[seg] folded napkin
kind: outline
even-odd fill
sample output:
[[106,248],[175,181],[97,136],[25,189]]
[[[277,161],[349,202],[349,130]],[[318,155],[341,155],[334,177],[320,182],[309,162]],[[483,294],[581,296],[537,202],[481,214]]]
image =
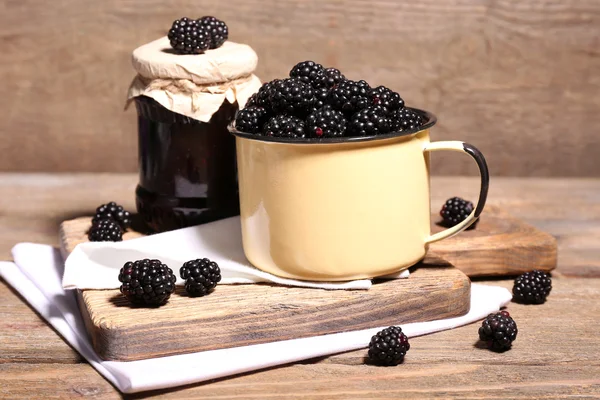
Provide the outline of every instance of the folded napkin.
[[[371,336],[384,327],[262,344],[128,362],[102,361],[92,348],[77,306],[74,291],[64,291],[61,282],[63,263],[59,251],[49,246],[32,244],[19,244],[13,250],[14,262],[0,262],[0,276],[22,295],[25,300],[61,334],[67,342],[83,356],[101,374],[122,392],[127,393],[174,387],[289,363],[367,347]],[[460,317],[428,322],[403,324],[402,328],[409,338],[453,328],[474,322],[499,309],[511,300],[511,292],[501,287],[471,284],[471,308],[468,314]]]
[[[208,258],[218,263],[221,271],[222,279],[221,284],[253,283],[264,282],[292,286],[327,289],[369,289],[372,284],[370,279],[366,279],[342,282],[312,282],[279,277],[262,271],[252,266],[245,256],[242,247],[240,216],[210,223],[119,242],[88,242],[79,244],[66,260],[63,281],[63,287],[67,289],[112,289],[120,287],[117,278],[119,269],[128,261],[147,258],[158,259],[172,268],[177,275],[180,266],[187,261],[199,258]],[[387,278],[406,278],[409,274],[407,269]],[[177,284],[182,285],[184,280],[179,279]]]

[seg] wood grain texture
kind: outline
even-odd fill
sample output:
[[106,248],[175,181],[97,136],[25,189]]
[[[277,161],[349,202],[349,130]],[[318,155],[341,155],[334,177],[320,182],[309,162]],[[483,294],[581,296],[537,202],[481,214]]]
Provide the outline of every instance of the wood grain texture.
[[[508,309],[517,322],[520,331],[511,351],[503,353],[494,353],[476,346],[478,325],[474,324],[435,334],[411,339],[411,348],[403,365],[391,368],[381,368],[362,364],[367,350],[359,350],[307,361],[168,391],[145,392],[128,398],[154,397],[180,399],[211,398],[233,398],[256,399],[274,398],[305,399],[392,398],[426,399],[430,398],[535,399],[577,398],[590,399],[600,397],[600,364],[597,355],[600,351],[597,316],[600,312],[600,279],[558,277],[554,279],[553,291],[544,305],[530,306],[511,303]],[[37,364],[4,362],[0,362],[0,397],[12,399],[88,397],[98,399],[119,399],[118,393],[87,364]],[[503,280],[489,283],[510,288],[513,281]],[[5,305],[15,307],[20,305],[20,300],[16,296]],[[8,335],[18,335],[18,327],[5,330]],[[0,360],[5,360],[6,348],[0,345]],[[46,341],[57,335],[47,328]],[[565,315],[569,315],[569,323],[558,323]],[[32,358],[40,352],[40,348],[31,350]],[[44,346],[44,339],[39,338],[39,346]]]
[[422,267],[416,269],[408,279],[380,281],[367,291],[354,291],[293,288],[269,285],[218,285],[212,294],[201,299],[189,297],[179,286],[166,305],[159,308],[133,308],[118,290],[86,290],[79,292],[80,306],[95,350],[102,359],[126,361],[249,345],[370,328],[398,323],[427,321],[466,314],[470,306],[470,281],[463,273],[452,267]]
[[[0,286],[0,366],[4,363],[77,363],[82,361],[81,357],[69,347],[55,331],[47,325],[41,317],[28,306],[20,296],[3,282]],[[0,398],[4,397],[0,388]]]
[[[95,350],[103,359],[126,361],[284,340],[387,325],[399,320],[403,323],[408,322],[425,321],[466,314],[470,306],[470,282],[468,277],[442,260],[436,264],[421,265],[414,269],[408,279],[378,281],[369,291],[356,290],[352,291],[297,288],[263,284],[257,285],[218,285],[212,294],[200,299],[187,296],[179,286],[166,305],[159,308],[133,308],[118,290],[86,290],[78,292],[79,304]],[[63,254],[68,255],[77,244],[87,241],[86,233],[90,225],[90,218],[80,218],[61,223],[60,235]],[[128,232],[123,240],[141,236],[135,232]],[[177,272],[178,266],[170,266]]]
[[[484,212],[475,229],[463,231],[459,235],[431,244],[424,261],[433,263],[437,260],[443,260],[451,263],[470,277],[513,276],[536,269],[549,272],[557,267],[557,242],[553,236],[534,227],[514,217],[503,209],[493,205],[487,205]],[[441,220],[438,213],[432,215],[432,233],[439,232],[446,229],[435,222]]]
[[[90,214],[99,204],[114,200],[130,210],[135,210],[134,191],[138,176],[131,174],[41,174],[0,173],[0,259],[11,259],[10,250],[15,243],[25,241],[51,244],[57,246],[60,242],[57,234],[61,222]],[[507,210],[516,217],[555,237],[558,243],[558,266],[554,273],[567,276],[600,277],[600,185],[600,179],[577,179],[505,178],[493,177],[487,202]],[[472,200],[477,198],[480,179],[468,177],[436,177],[431,179],[432,212],[438,212],[446,199],[457,195]],[[486,216],[485,209],[482,218]]]
[[[519,399],[600,398],[600,338],[597,334],[600,311],[600,279],[592,279],[600,276],[600,179],[533,179],[492,178],[489,198],[491,203],[510,210],[512,214],[555,236],[559,247],[558,267],[553,273],[553,290],[545,305],[530,306],[511,303],[508,308],[519,325],[519,336],[511,351],[499,354],[476,347],[476,324],[411,340],[411,349],[404,365],[394,368],[377,368],[361,364],[367,351],[361,350],[187,387],[176,391],[143,393],[132,398],[153,397],[186,399],[199,398],[297,398],[310,399],[361,398],[462,398]],[[80,398],[117,399],[120,395],[86,363],[72,364],[81,358],[12,291],[0,280],[0,398],[15,399],[48,398]],[[0,174],[0,259],[10,259],[10,248],[20,240],[58,245],[58,228],[61,221],[90,213],[101,202],[116,200],[130,209],[134,208],[133,191],[137,179],[136,175],[88,174]],[[432,181],[432,208],[437,210],[448,197],[456,195],[474,199],[478,189],[478,178],[434,177]],[[512,280],[493,280],[490,284],[512,287]]]
[[[600,70],[600,5],[597,1],[511,0],[495,1],[461,0],[448,3],[441,0],[411,1],[283,1],[205,0],[201,2],[144,0],[87,2],[82,0],[28,1],[5,1],[0,4],[0,52],[0,77],[2,84],[0,131],[0,171],[134,171],[136,167],[136,119],[134,110],[123,111],[125,93],[134,74],[129,60],[133,48],[164,35],[171,21],[183,15],[213,14],[228,22],[232,40],[250,44],[259,55],[258,75],[265,81],[285,75],[296,62],[309,59],[340,68],[352,79],[363,78],[375,85],[384,84],[399,91],[408,104],[428,109],[439,115],[439,125],[433,130],[433,139],[459,139],[475,143],[487,157],[492,175],[555,176],[599,176],[600,137],[595,133],[600,125],[600,80],[596,71]],[[437,174],[476,174],[477,170],[468,158],[449,154],[435,154],[432,167]]]

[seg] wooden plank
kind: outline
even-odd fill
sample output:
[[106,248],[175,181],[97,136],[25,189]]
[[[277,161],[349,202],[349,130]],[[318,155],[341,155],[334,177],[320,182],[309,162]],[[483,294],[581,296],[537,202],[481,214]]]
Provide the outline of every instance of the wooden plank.
[[[135,210],[134,191],[138,177],[134,174],[44,174],[0,173],[0,228],[0,259],[11,259],[10,250],[16,242],[27,241],[59,245],[57,232],[62,221],[90,214],[99,204],[114,200],[131,210]],[[516,217],[554,236],[558,243],[558,267],[553,273],[569,276],[600,277],[600,179],[571,179],[511,178],[493,177],[488,198],[488,204],[501,206]],[[432,199],[432,212],[438,212],[445,200],[456,195],[473,200],[477,198],[479,185],[477,178],[433,176],[431,181]]]
[[[600,166],[596,161],[600,146],[595,130],[600,124],[600,81],[596,78],[600,66],[597,39],[600,35],[600,3],[593,0],[557,2],[553,0],[523,1],[514,0],[494,1],[464,0],[449,3],[439,0],[416,2],[407,0],[367,2],[353,0],[326,2],[315,0],[297,1],[257,0],[204,1],[200,9],[195,2],[146,0],[89,2],[81,0],[42,1],[32,0],[25,2],[5,2],[0,6],[4,40],[0,70],[6,95],[0,98],[4,117],[0,121],[0,132],[5,133],[0,144],[0,171],[134,171],[136,167],[136,119],[134,109],[123,112],[124,94],[134,74],[130,62],[130,53],[136,47],[165,34],[172,20],[183,15],[213,14],[228,22],[232,40],[249,43],[259,54],[258,75],[265,80],[283,76],[298,61],[310,59],[341,68],[351,79],[364,78],[376,85],[381,84],[397,89],[409,104],[427,108],[439,115],[439,126],[433,132],[434,139],[461,139],[477,144],[486,155],[494,175],[551,176],[599,176]],[[436,153],[431,170],[445,174],[476,174],[468,157]]]
[[[403,365],[389,368],[376,367],[364,364],[365,350],[359,350],[200,384],[187,386],[177,390],[148,392],[128,397],[137,398],[152,396],[183,399],[202,398],[301,398],[306,399],[367,398],[463,398],[508,399],[596,398],[600,396],[600,364],[596,356],[600,350],[600,338],[597,334],[597,317],[600,313],[600,280],[580,278],[554,278],[553,291],[544,305],[531,306],[511,303],[508,308],[518,325],[519,333],[512,350],[504,353],[494,353],[476,346],[478,323],[435,334],[411,339],[411,348]],[[87,396],[97,398],[118,398],[118,393],[87,364],[30,364],[0,363],[0,396],[9,399]],[[512,284],[508,279],[489,283],[510,288]],[[20,301],[16,298],[8,303],[14,305]],[[569,320],[565,323],[559,323],[566,315]],[[55,334],[49,330],[48,338]]]
[[116,290],[86,290],[79,293],[80,305],[96,352],[104,359],[126,361],[201,351],[241,346],[362,329],[390,324],[432,320],[466,314],[470,308],[470,281],[464,274],[452,267],[427,267],[416,269],[408,279],[382,281],[376,284],[368,291],[333,291],[265,285],[219,285],[211,295],[200,299],[187,296],[179,287],[166,305],[159,308],[132,308],[127,300]]
[[[464,231],[453,237],[431,244],[425,259],[426,262],[435,262],[435,260],[446,260],[471,277],[500,276],[512,276],[536,269],[546,271],[550,271],[556,268],[557,262],[557,246],[556,239],[549,234],[538,229],[512,216],[502,208],[492,205],[488,205],[474,229]],[[432,216],[432,232],[439,232],[446,228],[437,224],[441,219],[437,213]]]
[[[367,368],[351,364],[331,364],[329,359],[316,365],[301,363],[197,385],[190,385],[183,388],[148,392],[122,396],[87,364],[67,365],[50,364],[44,365],[12,364],[0,364],[0,393],[10,399],[75,398],[112,399],[141,399],[155,396],[162,399],[197,399],[208,398],[231,399],[263,399],[267,398],[294,399],[338,399],[361,398],[377,399],[406,398],[415,399],[450,398],[505,399],[558,399],[572,398],[594,399],[600,396],[600,366],[559,366],[554,367],[523,364],[508,367],[501,362],[487,366],[483,361],[466,363],[457,361],[452,365],[407,364],[391,368]],[[354,359],[349,361],[362,362],[359,354],[350,353]],[[572,373],[577,367],[577,374]]]
[[[34,312],[19,295],[8,286],[4,281],[0,280],[0,365],[4,363],[79,363],[83,359],[63,341],[61,337]],[[0,399],[3,393],[0,389]]]
[[121,398],[116,390],[109,382],[105,380],[87,363],[75,364],[26,364],[0,363],[0,398],[16,400],[21,399],[42,399],[46,398],[55,399],[90,398],[97,399],[117,399]]

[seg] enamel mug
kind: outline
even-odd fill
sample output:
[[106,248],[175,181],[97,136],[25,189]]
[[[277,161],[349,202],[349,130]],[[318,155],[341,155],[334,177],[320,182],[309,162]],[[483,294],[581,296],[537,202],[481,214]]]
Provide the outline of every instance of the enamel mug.
[[[424,257],[430,243],[450,237],[469,227],[481,214],[486,200],[489,178],[487,166],[483,155],[472,145],[459,141],[430,142],[430,130],[436,121],[435,116],[425,111],[412,109],[423,117],[424,124],[417,129],[378,136],[310,139],[269,137],[240,132],[230,127],[236,139],[242,234],[245,255],[255,267],[278,276],[303,280],[334,281],[361,279],[393,274],[414,265]],[[430,192],[429,153],[441,150],[464,152],[476,161],[481,175],[481,189],[476,206],[466,220],[453,227],[432,235],[430,228]]]

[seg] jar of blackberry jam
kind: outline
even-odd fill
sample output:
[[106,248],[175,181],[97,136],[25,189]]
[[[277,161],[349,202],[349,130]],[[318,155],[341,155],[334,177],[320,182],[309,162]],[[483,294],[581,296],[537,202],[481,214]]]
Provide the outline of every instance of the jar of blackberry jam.
[[226,41],[221,47],[198,54],[177,54],[165,37],[140,47],[133,52],[133,65],[138,74],[130,86],[128,99],[135,102],[138,117],[139,181],[136,191],[137,209],[149,230],[159,232],[210,222],[239,214],[239,204],[234,137],[229,134],[227,127],[233,120],[237,111],[260,86],[260,80],[252,74],[257,64],[257,56],[249,46]]

